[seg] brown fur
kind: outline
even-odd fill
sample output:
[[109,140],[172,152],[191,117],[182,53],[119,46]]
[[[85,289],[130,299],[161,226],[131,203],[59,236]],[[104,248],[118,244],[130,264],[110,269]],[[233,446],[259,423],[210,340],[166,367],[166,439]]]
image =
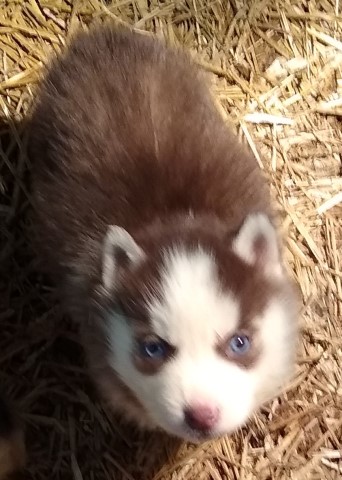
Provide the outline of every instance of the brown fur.
[[[160,42],[138,34],[104,27],[89,34],[81,34],[62,57],[54,61],[42,85],[31,123],[30,153],[34,160],[33,188],[39,249],[48,271],[65,288],[63,296],[68,306],[85,323],[90,319],[90,327],[96,329],[88,350],[90,365],[98,384],[111,403],[125,403],[126,414],[129,406],[135,419],[141,417],[141,405],[106,364],[106,343],[93,319],[100,323],[99,309],[110,308],[111,299],[105,298],[100,287],[102,241],[108,225],[116,224],[126,228],[153,261],[131,276],[123,273],[120,290],[116,296],[130,317],[144,323],[143,286],[157,284],[161,248],[181,242],[189,246],[200,244],[210,248],[217,256],[222,282],[243,298],[246,311],[243,317],[248,324],[249,310],[258,311],[266,301],[270,285],[254,270],[227,253],[232,236],[239,228],[247,214],[258,211],[271,213],[266,185],[254,158],[236,139],[215,108],[201,72],[194,67],[185,54],[165,48]],[[254,288],[257,281],[260,286],[257,294]]]

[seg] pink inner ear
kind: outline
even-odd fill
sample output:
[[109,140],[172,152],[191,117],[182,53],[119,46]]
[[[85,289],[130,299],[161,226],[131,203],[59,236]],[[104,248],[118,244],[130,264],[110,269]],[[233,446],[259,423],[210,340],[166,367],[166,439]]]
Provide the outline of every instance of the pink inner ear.
[[271,239],[264,235],[260,233],[255,238],[252,245],[254,262],[255,265],[267,274],[279,276],[277,275],[282,273],[282,269],[280,263],[279,264],[278,249],[276,239]]
[[255,239],[253,243],[253,250],[255,258],[255,263],[258,264],[268,262],[272,259],[268,258],[268,257],[270,253],[268,247],[266,237],[261,234],[259,234]]
[[243,260],[248,264],[258,266],[261,270],[270,275],[278,275],[281,268],[279,254],[277,238],[275,230],[272,224],[266,215],[262,214],[252,214],[246,218],[233,244],[233,251]]

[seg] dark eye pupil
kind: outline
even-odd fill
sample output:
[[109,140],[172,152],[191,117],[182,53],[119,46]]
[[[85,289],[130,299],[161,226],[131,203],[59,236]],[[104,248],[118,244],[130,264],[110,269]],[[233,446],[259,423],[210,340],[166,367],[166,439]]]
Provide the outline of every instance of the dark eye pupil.
[[145,348],[146,348],[146,352],[152,355],[156,354],[157,353],[161,350],[161,346],[155,343],[149,343],[151,344],[147,344]]
[[246,352],[249,350],[250,344],[249,338],[245,335],[235,335],[231,340],[229,345],[230,349],[233,353],[237,353],[241,354]]
[[153,359],[162,358],[165,356],[166,352],[165,346],[163,342],[161,340],[160,342],[156,341],[149,341],[145,342],[141,342],[139,345],[140,355],[143,357]]

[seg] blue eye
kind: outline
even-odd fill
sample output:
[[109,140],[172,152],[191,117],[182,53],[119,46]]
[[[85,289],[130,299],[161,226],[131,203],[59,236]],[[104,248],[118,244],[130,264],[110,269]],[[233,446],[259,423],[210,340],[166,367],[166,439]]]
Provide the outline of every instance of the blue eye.
[[241,334],[242,335],[236,335],[231,338],[229,344],[229,349],[235,354],[240,355],[244,354],[248,352],[250,348],[250,342],[249,338],[245,335]]
[[140,343],[139,346],[139,351],[141,356],[146,357],[152,359],[160,359],[164,358],[167,354],[166,344],[162,341],[154,340],[156,341],[145,341]]

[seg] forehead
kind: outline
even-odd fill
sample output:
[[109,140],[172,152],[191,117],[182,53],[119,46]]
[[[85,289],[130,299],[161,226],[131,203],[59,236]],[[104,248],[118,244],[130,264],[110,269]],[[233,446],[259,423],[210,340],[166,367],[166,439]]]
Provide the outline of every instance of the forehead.
[[216,262],[212,255],[199,247],[190,251],[173,249],[165,252],[162,271],[159,282],[158,295],[150,298],[148,304],[149,315],[154,332],[170,342],[178,346],[192,346],[215,343],[219,337],[227,336],[235,331],[238,325],[240,308],[239,302],[234,294],[220,284]]

